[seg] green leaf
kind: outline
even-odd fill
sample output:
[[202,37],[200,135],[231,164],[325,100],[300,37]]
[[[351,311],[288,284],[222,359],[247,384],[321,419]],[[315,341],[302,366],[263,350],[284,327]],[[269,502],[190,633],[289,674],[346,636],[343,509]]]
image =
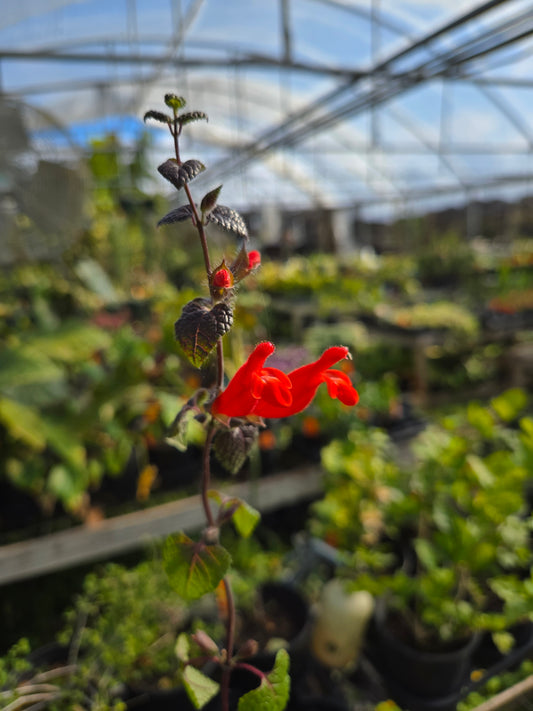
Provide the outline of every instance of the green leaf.
[[244,538],[249,537],[256,527],[260,520],[261,514],[253,507],[245,501],[241,500],[239,505],[233,515],[233,522],[238,533]]
[[198,297],[185,305],[179,318],[175,325],[175,335],[183,350],[193,365],[201,367],[215,347],[218,340],[230,330],[233,324],[233,313],[231,307],[224,302],[220,302],[211,307],[211,302],[207,299]]
[[88,483],[88,474],[86,471],[82,472],[70,469],[60,463],[59,465],[52,466],[47,483],[47,490],[60,500],[68,509],[73,509],[79,506],[82,501],[83,495],[87,489]]
[[226,573],[231,563],[231,557],[227,550],[219,544],[207,544],[203,542],[195,542],[183,533],[167,539],[163,548],[163,565],[168,576],[172,588],[184,599],[189,601],[197,599],[209,592],[213,592]]
[[435,553],[430,542],[424,539],[419,539],[414,540],[414,545],[417,556],[421,563],[430,571],[436,569],[438,564],[435,555]]
[[490,404],[503,422],[510,422],[516,418],[527,406],[528,398],[524,390],[517,388],[513,388],[492,399]]
[[188,696],[196,709],[200,709],[207,704],[210,700],[216,696],[220,688],[219,684],[194,667],[187,665],[181,674],[182,681]]
[[165,104],[170,108],[171,108],[175,111],[178,111],[186,106],[186,100],[182,97],[172,93],[167,93],[164,97]]
[[276,655],[273,671],[263,678],[259,687],[243,695],[239,700],[238,707],[238,711],[283,711],[288,703],[290,693],[289,658],[288,652],[284,649],[280,649]]
[[231,517],[237,531],[243,538],[249,537],[257,525],[261,517],[261,513],[245,501],[237,497],[226,497],[219,492],[214,490],[210,490],[207,495],[217,502],[221,508],[222,516],[224,520],[224,511],[229,511],[228,517]]
[[175,653],[177,657],[181,662],[185,663],[189,661],[190,657],[190,641],[187,633],[183,632],[184,633],[180,633],[177,639],[175,647]]
[[480,485],[483,487],[491,486],[495,480],[493,474],[481,458],[473,454],[469,454],[466,458],[467,463],[477,479]]
[[43,432],[42,421],[39,412],[27,406],[6,398],[0,398],[0,420],[14,439],[18,439],[24,442],[34,449],[40,451],[44,449],[46,445],[46,438]]

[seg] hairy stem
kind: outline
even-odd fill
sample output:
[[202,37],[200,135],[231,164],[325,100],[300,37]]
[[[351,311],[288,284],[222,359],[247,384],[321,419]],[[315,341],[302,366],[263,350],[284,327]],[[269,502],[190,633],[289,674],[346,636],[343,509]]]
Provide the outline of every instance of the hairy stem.
[[[184,184],[184,189],[193,213],[193,223],[198,232],[203,253],[206,271],[208,276],[211,274],[211,266],[207,240],[204,228],[188,184]],[[175,119],[173,127],[169,127],[174,143],[174,151],[178,165],[182,165],[179,148],[179,137],[181,130],[176,118]]]

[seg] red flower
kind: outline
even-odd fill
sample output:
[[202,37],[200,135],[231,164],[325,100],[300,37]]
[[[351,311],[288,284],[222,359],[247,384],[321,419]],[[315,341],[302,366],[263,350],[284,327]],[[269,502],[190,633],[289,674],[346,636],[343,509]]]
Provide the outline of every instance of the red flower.
[[348,348],[339,346],[328,348],[318,360],[286,374],[275,368],[264,367],[265,360],[276,350],[271,342],[261,342],[254,350],[232,379],[225,390],[219,394],[212,404],[212,413],[233,417],[245,417],[251,415],[266,418],[281,418],[293,415],[305,409],[311,402],[319,385],[325,381],[330,397],[337,398],[346,405],[352,406],[358,402],[358,394],[347,375],[341,371],[331,370],[330,366],[348,356]]

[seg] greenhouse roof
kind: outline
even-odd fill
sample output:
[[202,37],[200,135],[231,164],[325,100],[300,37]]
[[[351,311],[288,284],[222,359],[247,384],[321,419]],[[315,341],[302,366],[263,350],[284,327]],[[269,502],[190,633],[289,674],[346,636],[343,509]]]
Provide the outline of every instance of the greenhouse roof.
[[[126,146],[147,129],[141,118],[148,109],[164,110],[163,95],[171,90],[187,98],[188,108],[207,112],[210,121],[194,124],[184,137],[183,152],[206,163],[205,185],[224,184],[224,202],[243,209],[271,202],[289,207],[351,207],[383,215],[393,210],[442,204],[443,200],[518,196],[530,192],[533,178],[533,16],[531,0],[456,0],[227,0],[5,0],[0,18],[3,147],[13,150],[13,110],[23,114],[33,143],[57,154],[84,151],[91,138],[113,131]],[[154,137],[154,164],[169,157],[171,147],[167,131],[158,125],[147,127]],[[159,190],[168,185],[157,177]]]

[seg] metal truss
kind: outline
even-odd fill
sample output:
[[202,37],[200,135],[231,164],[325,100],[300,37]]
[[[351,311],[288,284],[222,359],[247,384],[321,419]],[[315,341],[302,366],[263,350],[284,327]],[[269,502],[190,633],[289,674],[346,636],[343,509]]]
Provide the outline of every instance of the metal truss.
[[[433,30],[416,37],[406,23],[379,11],[379,0],[372,0],[368,8],[346,0],[306,0],[309,4],[331,8],[346,13],[347,21],[367,21],[373,54],[369,67],[335,66],[295,58],[292,0],[279,0],[279,53],[243,51],[228,40],[206,44],[189,42],[188,33],[202,6],[210,0],[192,0],[183,14],[178,0],[172,4],[175,29],[170,40],[143,36],[141,51],[137,42],[139,33],[135,0],[127,0],[127,35],[121,41],[104,36],[23,50],[0,47],[0,62],[40,60],[131,68],[128,78],[121,76],[57,82],[45,82],[4,92],[10,97],[26,98],[97,88],[104,92],[127,84],[133,87],[128,105],[134,112],[142,107],[149,90],[179,69],[191,75],[196,71],[234,69],[237,82],[239,69],[273,69],[278,73],[302,73],[327,77],[334,87],[296,111],[290,111],[267,129],[246,137],[226,151],[221,143],[223,156],[208,170],[210,179],[223,178],[246,170],[257,161],[275,165],[276,155],[287,161],[291,156],[304,158],[313,154],[313,140],[328,135],[329,143],[321,155],[341,155],[350,150],[374,164],[372,168],[391,188],[360,199],[360,203],[411,197],[432,191],[431,185],[419,190],[403,184],[376,159],[381,155],[434,155],[449,179],[449,185],[434,185],[435,195],[449,191],[467,193],[488,186],[515,185],[533,180],[533,168],[517,174],[474,180],[464,174],[456,157],[463,155],[515,154],[523,149],[517,147],[448,142],[444,128],[449,118],[446,102],[442,100],[441,133],[439,140],[427,136],[421,123],[392,105],[393,100],[420,86],[438,84],[444,94],[448,83],[464,83],[476,88],[514,129],[533,158],[533,128],[502,94],[502,89],[533,89],[533,77],[516,77],[506,71],[506,62],[511,64],[532,53],[533,17],[531,6],[521,0],[489,0]],[[414,144],[385,143],[379,135],[379,112],[384,112],[414,138]],[[351,120],[363,114],[371,115],[371,141],[362,143],[349,137]],[[379,37],[381,29],[396,34],[404,46],[383,59],[380,55]],[[297,168],[286,165],[281,172],[316,200],[316,191]],[[235,90],[251,104],[243,86]],[[354,177],[362,171],[354,166]],[[218,143],[215,134],[209,140]]]

